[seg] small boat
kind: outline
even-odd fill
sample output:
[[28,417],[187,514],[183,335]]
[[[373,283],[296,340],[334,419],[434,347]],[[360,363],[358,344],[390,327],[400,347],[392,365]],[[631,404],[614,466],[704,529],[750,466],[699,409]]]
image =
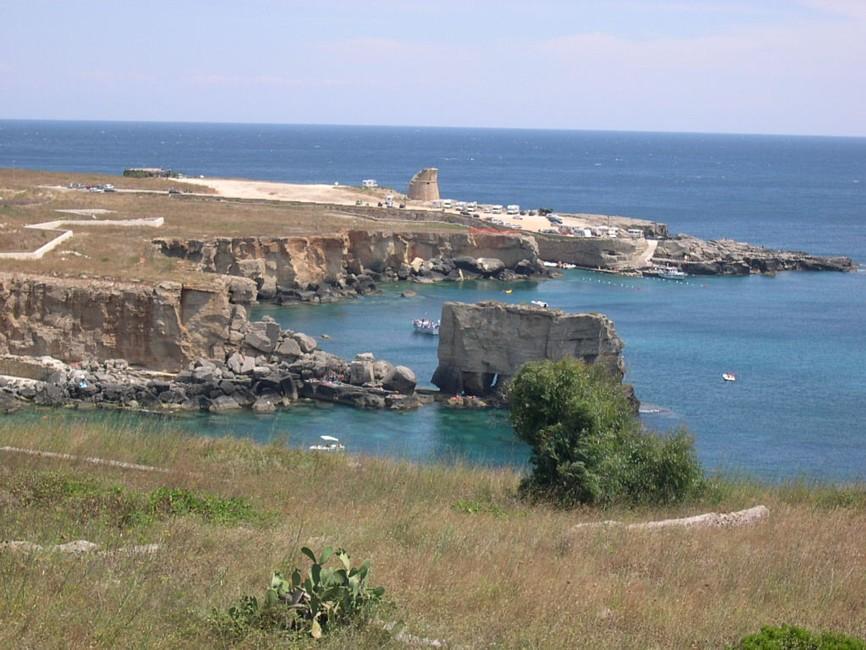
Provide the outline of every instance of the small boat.
[[504,290],[504,293],[509,295],[512,294],[513,290],[514,289],[506,289],[508,290]]
[[338,438],[328,435],[322,435],[320,438],[324,444],[311,445],[308,449],[315,451],[326,451],[333,452],[345,450],[345,446],[340,443]]
[[547,309],[548,307],[549,309],[549,304],[546,302],[539,300],[531,300],[530,303],[535,306]]
[[687,278],[688,274],[673,266],[667,266],[659,269],[653,274],[657,277],[664,279],[670,279],[679,280]]
[[434,321],[426,319],[416,319],[412,321],[413,327],[415,332],[434,336],[439,334],[440,321]]
[[727,382],[735,382],[737,380],[735,373],[726,372],[722,374],[722,376],[723,380]]

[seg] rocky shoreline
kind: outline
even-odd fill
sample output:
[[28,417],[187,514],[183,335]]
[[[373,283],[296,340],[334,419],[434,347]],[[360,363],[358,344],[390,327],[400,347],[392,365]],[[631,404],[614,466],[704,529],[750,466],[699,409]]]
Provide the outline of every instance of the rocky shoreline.
[[[247,408],[260,413],[269,413],[303,399],[319,400],[361,408],[403,410],[416,408],[428,399],[415,393],[416,378],[411,369],[375,359],[371,353],[360,353],[351,362],[315,348],[315,341],[304,334],[282,331],[279,346],[284,350],[275,354],[252,356],[234,352],[224,361],[197,358],[179,373],[167,373],[132,367],[123,359],[67,364],[50,357],[2,357],[0,364],[15,363],[17,376],[0,375],[0,393],[4,398],[0,410],[12,410],[14,406],[10,399],[42,406],[115,407],[138,410],[229,412]],[[285,348],[292,348],[292,353],[286,355]]]
[[785,271],[823,271],[848,272],[856,270],[856,265],[851,258],[842,256],[815,256],[805,252],[771,249],[729,239],[705,240],[686,235],[678,235],[674,238],[659,241],[652,262],[659,264],[675,266],[686,273],[694,275],[730,275],[769,274]]
[[257,299],[282,304],[299,302],[312,303],[328,303],[375,292],[379,283],[401,281],[424,283],[486,279],[509,281],[520,279],[551,277],[539,257],[537,244],[532,237],[520,234],[462,231],[451,233],[389,233],[373,231],[349,231],[341,235],[310,237],[260,237],[195,240],[156,238],[151,241],[161,254],[191,261],[203,272],[246,278],[256,283]]

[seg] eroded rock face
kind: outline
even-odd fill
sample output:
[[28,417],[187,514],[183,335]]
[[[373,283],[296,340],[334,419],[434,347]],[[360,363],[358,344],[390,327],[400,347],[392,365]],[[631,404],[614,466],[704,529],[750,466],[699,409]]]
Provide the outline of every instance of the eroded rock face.
[[[196,262],[202,271],[242,277],[256,283],[259,298],[281,302],[325,302],[371,292],[379,281],[412,279],[421,281],[458,280],[468,277],[495,277],[501,279],[544,273],[535,239],[531,236],[509,233],[474,232],[465,230],[448,233],[422,232],[399,233],[361,230],[353,230],[342,234],[325,236],[270,238],[266,237],[220,238],[205,241],[193,240],[155,239],[153,243],[162,253]],[[458,268],[457,259],[470,260]]]
[[603,365],[620,381],[624,375],[624,365],[621,353],[623,346],[610,319],[601,314],[571,314],[533,306],[511,305],[495,302],[483,302],[478,304],[444,303],[442,311],[438,352],[439,364],[432,380],[443,392],[484,396],[500,390],[525,362],[546,359],[557,360],[568,356]]
[[239,310],[243,312],[241,323],[247,322],[243,306],[231,304],[234,293],[245,294],[239,285],[250,282],[240,278],[216,279],[210,288],[189,287],[176,282],[162,282],[154,286],[141,284],[17,274],[0,274],[0,352],[19,355],[49,355],[67,362],[93,358],[123,358],[133,364],[164,370],[175,370],[197,356],[222,356],[229,341],[232,323]]

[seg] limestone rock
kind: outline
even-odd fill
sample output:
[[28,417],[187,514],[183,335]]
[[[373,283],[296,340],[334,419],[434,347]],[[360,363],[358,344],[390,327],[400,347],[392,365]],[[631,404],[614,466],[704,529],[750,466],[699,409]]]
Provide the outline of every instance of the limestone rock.
[[494,302],[484,302],[477,304],[447,303],[443,306],[439,338],[438,355],[439,364],[432,380],[444,392],[489,395],[516,373],[520,366],[529,361],[572,357],[603,365],[620,381],[623,376],[622,344],[611,321],[602,314],[566,314],[558,310],[540,310],[529,306],[511,305]]
[[297,343],[304,354],[310,353],[317,349],[318,345],[314,338],[308,335],[301,333],[293,333],[292,337]]
[[388,390],[392,390],[405,395],[411,395],[415,390],[417,382],[415,373],[409,368],[405,366],[396,366],[388,377],[383,380],[383,387]]

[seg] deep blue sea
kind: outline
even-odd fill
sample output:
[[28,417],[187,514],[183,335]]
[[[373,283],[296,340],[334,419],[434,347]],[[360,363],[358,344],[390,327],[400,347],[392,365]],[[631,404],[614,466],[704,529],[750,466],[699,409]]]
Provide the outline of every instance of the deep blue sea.
[[[127,166],[165,166],[190,174],[307,182],[358,183],[364,177],[404,190],[410,176],[422,166],[438,166],[443,195],[462,199],[644,217],[668,223],[672,230],[710,238],[726,236],[775,247],[797,248],[820,254],[844,254],[866,263],[866,139],[768,136],[368,127],[48,122],[0,121],[0,166],[119,173]],[[835,480],[866,479],[866,274],[785,273],[772,277],[690,279],[684,282],[614,278],[573,270],[557,280],[517,285],[509,296],[497,282],[415,286],[418,298],[400,299],[400,286],[390,286],[380,295],[334,305],[257,308],[296,330],[332,336],[322,347],[347,356],[363,350],[414,368],[424,383],[435,368],[435,340],[412,334],[407,321],[417,316],[437,316],[442,301],[496,299],[518,302],[538,297],[565,310],[603,311],[612,317],[624,342],[628,376],[648,411],[643,417],[647,426],[664,429],[685,425],[693,432],[701,458],[708,467],[776,479],[799,476]],[[287,433],[292,442],[305,446],[324,433],[339,435],[352,451],[387,454],[419,460],[466,458],[477,462],[522,464],[527,450],[515,441],[504,413],[454,411],[434,406],[412,413],[367,413],[340,407],[303,405],[271,416],[199,416],[171,419],[169,425],[201,433],[225,432],[263,439]],[[723,383],[720,374],[730,369],[739,375],[736,384]]]

